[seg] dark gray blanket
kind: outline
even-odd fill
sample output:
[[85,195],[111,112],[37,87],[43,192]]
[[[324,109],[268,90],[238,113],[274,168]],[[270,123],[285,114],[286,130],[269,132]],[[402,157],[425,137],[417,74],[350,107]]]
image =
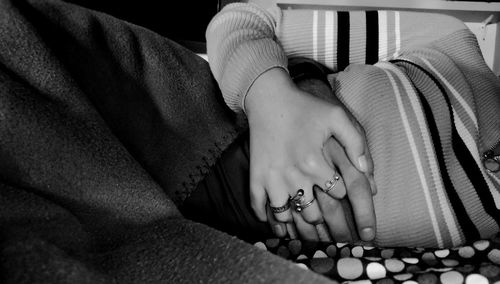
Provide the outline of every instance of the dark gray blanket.
[[65,2],[46,0],[0,0],[0,280],[4,283],[143,283],[150,282],[193,283],[324,282],[327,278],[299,268],[292,263],[204,225],[188,221],[176,209],[238,132],[234,118],[221,101],[220,94],[205,61],[177,44],[146,29]]

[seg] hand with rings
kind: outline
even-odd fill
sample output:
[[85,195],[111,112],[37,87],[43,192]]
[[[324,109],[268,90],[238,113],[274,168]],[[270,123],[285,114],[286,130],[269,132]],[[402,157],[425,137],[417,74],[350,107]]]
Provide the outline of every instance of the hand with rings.
[[[351,168],[361,175],[371,175],[373,166],[364,138],[364,134],[353,118],[339,105],[327,102],[299,89],[291,79],[286,71],[280,68],[274,68],[265,72],[254,82],[247,95],[245,103],[250,130],[250,196],[252,208],[259,219],[270,223],[276,235],[282,237],[288,233],[292,238],[297,236],[307,240],[321,240],[323,231],[339,240],[349,239],[350,231],[345,232],[345,219],[339,199],[346,197],[346,188],[342,172],[337,171],[335,160],[348,160]],[[341,145],[343,157],[336,152],[333,158],[326,143],[333,135]],[[372,191],[370,182],[364,182],[362,188],[371,196]]]

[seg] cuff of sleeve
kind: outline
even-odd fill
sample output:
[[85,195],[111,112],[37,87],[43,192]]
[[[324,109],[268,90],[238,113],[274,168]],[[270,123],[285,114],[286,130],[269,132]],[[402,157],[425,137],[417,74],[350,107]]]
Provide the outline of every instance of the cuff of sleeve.
[[266,38],[252,41],[241,45],[234,53],[230,59],[220,85],[224,87],[222,91],[225,95],[227,105],[235,112],[245,112],[245,99],[250,88],[258,77],[270,69],[278,67],[287,70],[287,58],[281,47],[271,39]]

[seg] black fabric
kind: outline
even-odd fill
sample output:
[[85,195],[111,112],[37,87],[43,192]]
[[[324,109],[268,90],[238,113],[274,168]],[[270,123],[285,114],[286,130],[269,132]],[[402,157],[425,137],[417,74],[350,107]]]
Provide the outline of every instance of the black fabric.
[[366,57],[365,64],[374,64],[378,62],[379,44],[378,15],[378,11],[366,11]]
[[349,64],[349,59],[350,25],[350,16],[349,12],[341,11],[337,12],[338,19],[337,32],[338,36],[337,45],[337,60],[338,70],[341,71],[345,69]]
[[222,232],[186,219],[177,208],[195,187],[222,152],[238,135],[233,115],[224,104],[207,62],[176,43],[147,29],[63,1],[47,0],[0,0],[0,283],[211,283],[328,282],[325,277],[306,271],[298,271],[293,264]]
[[144,0],[140,1],[134,0],[66,0],[66,2],[74,3],[94,10],[103,12],[134,24],[142,26],[179,43],[187,47],[196,52],[205,52],[205,31],[211,18],[215,15],[223,4],[220,0],[188,1],[172,1]]
[[320,80],[328,86],[331,86],[327,78],[327,75],[329,72],[328,68],[317,62],[311,59],[306,58],[302,57],[293,57],[288,60],[288,70],[291,78],[296,82],[303,80],[310,79],[316,79]]
[[267,222],[262,222],[258,220],[252,209],[250,204],[249,169],[249,145],[248,132],[240,137],[224,151],[220,158],[207,175],[198,185],[195,191],[186,200],[180,208],[183,215],[192,220],[203,223],[240,238],[251,243],[274,236]]

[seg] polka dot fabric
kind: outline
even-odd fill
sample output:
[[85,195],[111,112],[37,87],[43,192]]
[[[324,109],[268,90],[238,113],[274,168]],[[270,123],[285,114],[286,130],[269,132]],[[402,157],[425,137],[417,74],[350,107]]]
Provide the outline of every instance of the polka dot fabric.
[[339,282],[388,284],[393,283],[448,283],[452,284],[457,283],[475,284],[486,283],[500,283],[500,233],[492,239],[477,241],[471,244],[451,249],[395,248],[379,248],[367,246],[338,243],[314,243],[297,240],[279,239],[269,239],[265,241],[255,243],[255,246],[294,262],[302,269],[309,269]]

